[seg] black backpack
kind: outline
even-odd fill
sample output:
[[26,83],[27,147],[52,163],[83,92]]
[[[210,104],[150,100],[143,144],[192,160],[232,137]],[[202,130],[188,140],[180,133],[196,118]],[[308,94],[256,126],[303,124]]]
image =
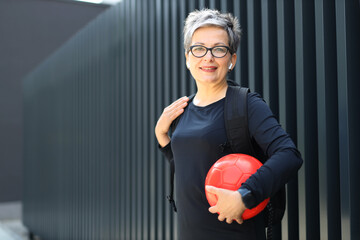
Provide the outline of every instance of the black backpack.
[[[249,88],[240,87],[237,83],[231,80],[228,80],[228,89],[226,94],[224,110],[225,125],[228,141],[220,146],[222,148],[230,148],[232,153],[241,153],[251,155],[264,163],[268,157],[263,152],[253,139],[251,139],[248,127],[247,106],[247,96],[250,91]],[[277,192],[273,197],[272,195],[265,211],[265,218],[266,227],[271,227],[271,226],[281,222],[285,211],[286,203],[286,195],[285,186]],[[170,193],[167,197],[175,212],[177,211],[174,199],[173,199],[175,167],[173,158],[169,159],[171,172],[171,176]],[[173,133],[181,117],[181,115],[176,119],[174,120],[171,126],[171,131]],[[188,104],[192,101],[195,95],[195,94],[189,97]]]

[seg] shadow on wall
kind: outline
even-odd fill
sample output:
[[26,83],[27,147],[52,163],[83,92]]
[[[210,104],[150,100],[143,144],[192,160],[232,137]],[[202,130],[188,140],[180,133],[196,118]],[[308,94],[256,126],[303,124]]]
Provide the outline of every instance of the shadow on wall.
[[5,0],[0,0],[0,31],[1,35],[0,42],[0,113],[7,113],[1,114],[0,121],[0,196],[0,202],[13,201],[18,201],[22,199],[22,151],[23,125],[22,120],[23,112],[21,79],[47,57],[78,31],[107,8],[109,5],[102,5],[73,2],[74,1],[40,0],[19,0],[15,1]]

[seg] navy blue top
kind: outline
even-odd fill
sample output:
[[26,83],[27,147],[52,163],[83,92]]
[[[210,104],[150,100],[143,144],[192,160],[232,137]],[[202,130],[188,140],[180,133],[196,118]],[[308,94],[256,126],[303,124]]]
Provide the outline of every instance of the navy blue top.
[[[176,200],[178,211],[178,236],[180,240],[203,239],[244,239],[248,240],[256,238],[255,222],[259,223],[257,218],[246,220],[241,226],[236,222],[228,224],[217,219],[218,215],[208,212],[209,205],[206,199],[204,187],[207,172],[217,160],[230,152],[222,152],[219,146],[227,141],[224,119],[224,108],[225,98],[204,107],[196,106],[191,102],[184,112],[172,136],[171,143],[160,150],[168,157],[173,155],[175,164]],[[242,185],[251,191],[257,204],[275,193],[295,174],[302,164],[302,159],[294,144],[288,135],[281,127],[264,101],[255,93],[249,93],[248,98],[248,118],[250,135],[269,158],[263,166]]]

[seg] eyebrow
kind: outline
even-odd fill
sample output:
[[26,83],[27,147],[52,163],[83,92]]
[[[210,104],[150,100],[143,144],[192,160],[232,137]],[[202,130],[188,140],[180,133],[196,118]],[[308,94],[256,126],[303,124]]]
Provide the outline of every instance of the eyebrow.
[[[218,42],[214,44],[214,46],[219,45],[226,45],[226,44],[222,42]],[[201,45],[205,45],[205,43],[200,42],[196,42],[192,45],[197,45],[197,44]]]

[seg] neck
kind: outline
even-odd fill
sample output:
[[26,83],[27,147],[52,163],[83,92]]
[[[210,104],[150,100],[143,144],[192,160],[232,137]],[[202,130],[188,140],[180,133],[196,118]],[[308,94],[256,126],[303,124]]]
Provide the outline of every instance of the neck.
[[195,105],[200,106],[205,106],[217,101],[225,97],[226,95],[226,91],[228,86],[226,80],[220,81],[222,82],[212,84],[208,84],[198,83],[197,81],[197,92],[195,97],[193,101]]

